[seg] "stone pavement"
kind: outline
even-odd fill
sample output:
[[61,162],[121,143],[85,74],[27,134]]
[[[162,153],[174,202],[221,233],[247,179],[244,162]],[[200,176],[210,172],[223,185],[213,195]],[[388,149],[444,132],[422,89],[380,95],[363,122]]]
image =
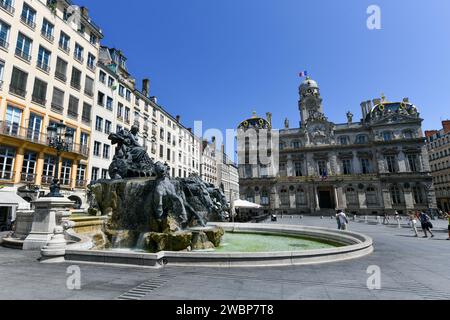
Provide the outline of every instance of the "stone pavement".
[[[391,300],[414,299],[423,300],[450,299],[450,241],[446,241],[447,235],[447,221],[434,221],[436,238],[432,239],[414,238],[411,230],[405,227],[400,229],[393,225],[389,226],[352,222],[349,227],[355,231],[364,233],[372,237],[375,243],[375,252],[371,255],[360,259],[329,264],[291,267],[239,269],[188,268],[168,266],[162,270],[144,269],[128,267],[81,265],[81,290],[68,290],[66,284],[68,277],[67,270],[68,264],[39,264],[36,260],[39,254],[0,248],[0,299],[114,299],[120,297],[133,297],[145,300],[179,299],[184,300],[191,299],[236,300],[244,299],[263,300],[333,299],[366,300],[386,299]],[[336,228],[336,220],[319,218],[291,219],[286,217],[276,223],[283,224],[299,223],[307,225]],[[381,290],[371,290],[367,289],[367,268],[373,264],[381,268]],[[140,289],[132,291],[136,286]]]

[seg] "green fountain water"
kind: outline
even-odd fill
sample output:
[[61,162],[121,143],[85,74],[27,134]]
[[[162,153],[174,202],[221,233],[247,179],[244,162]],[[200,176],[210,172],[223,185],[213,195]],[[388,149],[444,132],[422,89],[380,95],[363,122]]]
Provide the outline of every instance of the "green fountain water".
[[299,237],[276,235],[246,233],[237,233],[227,232],[222,239],[221,246],[213,251],[220,253],[235,252],[245,252],[249,253],[258,252],[274,252],[297,251],[333,248],[341,246],[337,244],[302,238]]

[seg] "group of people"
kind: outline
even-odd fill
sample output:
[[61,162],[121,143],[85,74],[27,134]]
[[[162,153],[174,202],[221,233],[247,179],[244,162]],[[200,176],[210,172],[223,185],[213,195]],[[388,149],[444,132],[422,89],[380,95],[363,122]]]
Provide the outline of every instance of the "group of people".
[[[409,212],[409,218],[410,224],[414,232],[416,237],[419,237],[417,226],[419,222],[424,233],[424,238],[428,238],[428,234],[430,234],[431,238],[434,238],[434,233],[432,232],[433,226],[431,217],[423,211],[417,212]],[[346,214],[342,210],[338,210],[336,216],[337,224],[339,230],[347,230],[349,221]],[[447,240],[450,240],[450,212],[445,214],[445,216],[448,220],[448,231],[449,235]],[[389,224],[389,215],[385,213],[383,224]],[[400,221],[400,214],[397,212],[394,213],[395,220],[399,223]]]

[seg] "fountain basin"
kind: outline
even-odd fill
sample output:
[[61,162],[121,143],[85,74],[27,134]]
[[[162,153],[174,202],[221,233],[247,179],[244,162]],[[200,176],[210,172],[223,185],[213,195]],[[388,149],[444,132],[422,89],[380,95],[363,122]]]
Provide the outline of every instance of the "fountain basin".
[[336,244],[336,247],[308,250],[298,250],[274,252],[229,252],[225,253],[217,252],[173,252],[163,251],[155,254],[135,252],[66,250],[65,260],[71,263],[81,263],[85,262],[92,263],[138,266],[145,267],[160,268],[165,265],[174,266],[219,267],[229,268],[236,267],[262,267],[303,265],[335,262],[363,257],[373,252],[373,240],[365,235],[349,231],[345,232],[329,229],[313,227],[285,225],[214,223],[210,226],[219,226],[229,233],[263,234],[312,239],[317,241]]

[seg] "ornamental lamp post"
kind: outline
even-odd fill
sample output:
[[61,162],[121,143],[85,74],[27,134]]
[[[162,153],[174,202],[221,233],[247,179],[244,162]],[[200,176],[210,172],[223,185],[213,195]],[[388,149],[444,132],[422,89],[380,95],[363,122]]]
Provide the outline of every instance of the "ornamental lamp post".
[[54,148],[57,153],[55,173],[53,181],[50,187],[50,193],[45,197],[53,197],[60,198],[64,196],[60,192],[59,166],[61,158],[61,154],[64,152],[68,152],[72,141],[73,141],[73,131],[68,129],[68,127],[64,123],[62,119],[59,123],[55,123],[47,127],[48,135],[48,143],[49,147]]

